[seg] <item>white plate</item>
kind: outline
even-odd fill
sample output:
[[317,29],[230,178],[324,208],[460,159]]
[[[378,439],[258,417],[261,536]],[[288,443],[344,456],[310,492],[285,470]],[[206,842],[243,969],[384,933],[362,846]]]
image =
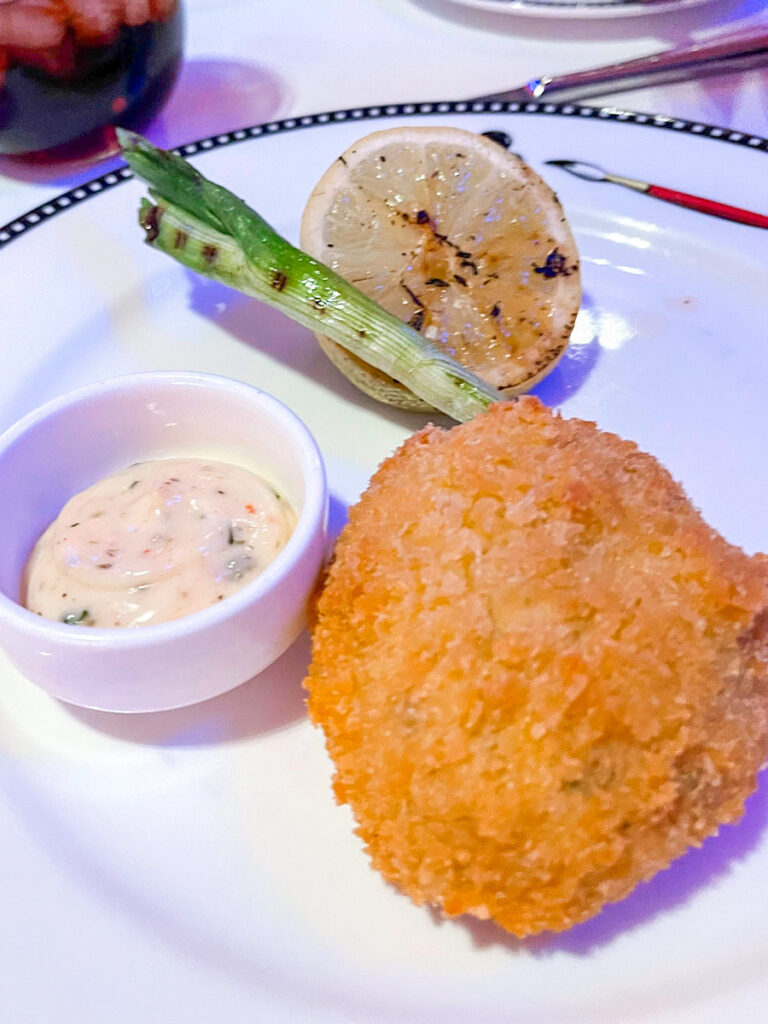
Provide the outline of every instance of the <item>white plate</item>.
[[506,14],[561,18],[569,17],[610,18],[629,16],[646,16],[661,13],[677,12],[709,2],[709,0],[449,0],[456,5]]
[[[333,803],[322,737],[305,721],[300,684],[308,656],[302,641],[265,675],[223,698],[184,711],[129,718],[72,710],[46,697],[0,660],[0,869],[3,877],[0,1018],[10,1024],[246,1021],[357,1024],[464,1024],[763,1020],[768,991],[767,787],[749,802],[746,818],[595,919],[560,937],[519,944],[489,924],[439,921],[394,892],[372,871],[352,831],[351,815]],[[568,356],[538,390],[543,399],[638,441],[680,477],[711,523],[749,551],[768,546],[766,295],[768,291],[768,233],[676,208],[619,188],[587,183],[546,167],[571,219],[583,256],[585,302]],[[143,369],[188,369],[221,373],[256,383],[293,407],[314,431],[327,460],[338,522],[378,462],[424,419],[388,411],[359,395],[322,356],[309,333],[267,308],[198,278],[142,244],[135,217],[141,186],[112,175],[76,190],[0,230],[0,302],[3,313],[0,427],[65,389],[108,375]],[[221,136],[188,148],[206,173],[237,190],[293,241],[305,198],[322,171],[353,140],[377,126],[443,120],[476,130],[503,129],[537,169],[548,158],[588,159],[614,170],[753,209],[764,209],[768,142],[717,129],[614,111],[529,105],[522,111],[440,104],[320,115]]]

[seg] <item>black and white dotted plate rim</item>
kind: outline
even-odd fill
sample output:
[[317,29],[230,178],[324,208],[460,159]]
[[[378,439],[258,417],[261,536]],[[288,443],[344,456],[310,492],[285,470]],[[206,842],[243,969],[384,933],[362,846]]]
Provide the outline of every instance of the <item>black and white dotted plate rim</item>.
[[[472,101],[440,101],[359,107],[286,118],[218,134],[179,146],[175,151],[187,158],[214,149],[280,133],[347,121],[365,121],[398,117],[476,113],[499,114],[540,114],[561,117],[593,118],[606,121],[631,124],[703,137],[756,151],[768,152],[768,139],[740,131],[662,115],[656,115],[607,107],[530,102]],[[52,218],[132,178],[133,174],[125,165],[71,189],[26,212],[0,228],[0,250]]]

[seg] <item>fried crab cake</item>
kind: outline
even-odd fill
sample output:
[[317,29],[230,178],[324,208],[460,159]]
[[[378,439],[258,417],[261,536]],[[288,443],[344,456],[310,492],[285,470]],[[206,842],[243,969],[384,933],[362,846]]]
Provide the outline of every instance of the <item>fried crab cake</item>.
[[558,417],[532,398],[504,405],[448,432],[431,426],[409,439],[378,471],[350,516],[318,604],[308,688],[310,717],[324,729],[335,770],[337,800],[350,803],[374,867],[416,902],[494,920],[517,936],[561,930],[588,918],[741,814],[765,758],[768,723],[768,557],[749,557],[707,526],[681,489],[653,457],[591,423]]

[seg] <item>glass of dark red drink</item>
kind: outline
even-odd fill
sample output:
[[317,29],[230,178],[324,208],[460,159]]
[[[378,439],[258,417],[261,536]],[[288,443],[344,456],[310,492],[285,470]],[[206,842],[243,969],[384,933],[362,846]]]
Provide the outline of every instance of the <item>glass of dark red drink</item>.
[[142,129],[162,105],[176,79],[181,63],[183,39],[183,14],[179,0],[0,0],[0,154],[55,160],[70,160],[101,157],[117,151],[114,126]]

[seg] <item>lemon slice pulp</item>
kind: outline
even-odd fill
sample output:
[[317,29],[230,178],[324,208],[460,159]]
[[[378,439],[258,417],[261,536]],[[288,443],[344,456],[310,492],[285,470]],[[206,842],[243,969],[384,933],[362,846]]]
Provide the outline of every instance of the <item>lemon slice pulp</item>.
[[[566,349],[582,295],[576,244],[556,195],[524,161],[485,136],[452,127],[429,127],[398,127],[370,134],[352,145],[325,173],[309,197],[302,220],[300,246],[508,396],[527,391],[554,367]],[[318,334],[318,341],[335,364],[363,391],[400,408],[423,409],[428,407],[401,385]]]

